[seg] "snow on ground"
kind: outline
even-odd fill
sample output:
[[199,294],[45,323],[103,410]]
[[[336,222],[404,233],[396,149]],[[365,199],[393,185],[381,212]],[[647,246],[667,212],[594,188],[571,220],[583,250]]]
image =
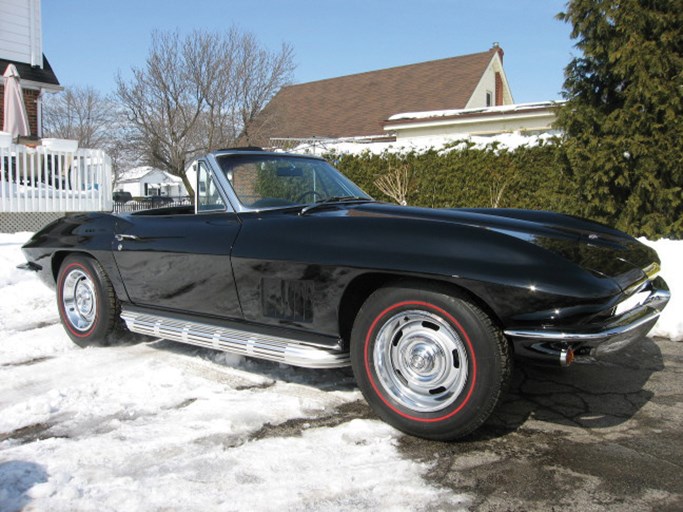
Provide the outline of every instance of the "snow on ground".
[[[53,292],[38,281],[35,275],[14,268],[24,261],[19,248],[31,235],[0,235],[0,511],[31,510],[69,511],[80,510],[114,511],[183,510],[354,510],[387,508],[391,510],[460,509],[469,498],[434,486],[422,478],[430,466],[401,457],[396,445],[400,434],[380,421],[364,417],[367,410],[348,370],[305,370],[187,347],[166,341],[124,342],[117,346],[81,349],[72,344],[59,324]],[[341,415],[337,409],[356,405],[361,413]]]
[[[35,275],[14,268],[24,261],[19,248],[30,234],[0,235],[0,512],[23,509],[61,511],[86,510],[347,510],[376,509],[405,510],[465,508],[470,498],[432,485],[423,479],[430,466],[402,457],[396,444],[400,434],[381,422],[367,417],[349,370],[303,370],[155,340],[135,343],[131,339],[112,347],[79,349],[71,343],[58,322],[54,293],[37,280]],[[647,242],[661,254],[663,275],[673,291],[673,298],[652,334],[683,341],[683,269],[683,241]]]

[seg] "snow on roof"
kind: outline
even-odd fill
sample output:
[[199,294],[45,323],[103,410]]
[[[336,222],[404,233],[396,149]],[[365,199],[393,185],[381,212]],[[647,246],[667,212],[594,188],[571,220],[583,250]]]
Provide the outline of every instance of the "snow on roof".
[[392,121],[416,119],[424,119],[442,117],[449,117],[465,115],[480,114],[506,113],[548,109],[563,104],[565,101],[545,101],[543,102],[523,103],[479,108],[461,109],[442,110],[418,112],[410,112],[400,113],[390,116],[387,121]]
[[321,155],[327,153],[359,155],[364,153],[377,154],[389,153],[404,154],[413,152],[422,153],[431,150],[438,150],[446,152],[462,149],[471,144],[477,149],[483,149],[495,145],[500,149],[513,149],[523,146],[533,147],[551,141],[556,135],[552,133],[546,133],[534,135],[528,135],[518,132],[513,132],[487,136],[471,136],[463,134],[438,136],[426,136],[409,138],[388,142],[368,142],[368,138],[327,139],[302,143],[290,151],[296,153]]
[[119,173],[118,183],[136,182],[140,180],[145,176],[153,172],[158,172],[164,174],[164,182],[182,182],[182,179],[169,173],[166,171],[150,166],[141,166]]

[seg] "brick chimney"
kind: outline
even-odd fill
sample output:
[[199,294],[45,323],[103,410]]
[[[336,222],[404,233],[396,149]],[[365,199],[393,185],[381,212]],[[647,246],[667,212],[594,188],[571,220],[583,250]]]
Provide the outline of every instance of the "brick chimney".
[[497,52],[500,58],[501,62],[501,65],[503,62],[504,52],[502,48],[500,46],[498,42],[494,42],[491,49]]

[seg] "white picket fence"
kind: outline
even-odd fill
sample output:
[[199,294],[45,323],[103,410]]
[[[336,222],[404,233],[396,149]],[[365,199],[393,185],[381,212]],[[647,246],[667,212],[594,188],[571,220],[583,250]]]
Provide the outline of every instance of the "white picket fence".
[[112,197],[111,160],[102,150],[86,149],[78,149],[74,152],[55,151],[42,146],[32,147],[11,143],[9,146],[0,146],[0,212],[62,212],[111,211],[113,207]]

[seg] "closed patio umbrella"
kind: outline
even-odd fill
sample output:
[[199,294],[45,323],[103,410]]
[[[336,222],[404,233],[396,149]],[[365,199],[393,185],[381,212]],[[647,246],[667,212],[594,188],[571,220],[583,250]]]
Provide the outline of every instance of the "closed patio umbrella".
[[11,133],[13,138],[30,135],[30,131],[29,124],[23,97],[19,74],[14,64],[9,64],[6,69],[4,75],[4,108],[3,131]]

